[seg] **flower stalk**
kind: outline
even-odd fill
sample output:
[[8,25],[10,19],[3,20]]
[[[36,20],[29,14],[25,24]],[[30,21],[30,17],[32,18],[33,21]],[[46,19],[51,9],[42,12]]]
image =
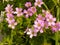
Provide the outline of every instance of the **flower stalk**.
[[46,4],[45,3],[43,4],[46,9],[49,10]]
[[11,30],[11,40],[10,45],[14,44],[13,43],[13,31],[15,30]]
[[[56,40],[55,45],[59,45],[58,41],[58,37],[59,33],[58,31],[54,34],[56,35],[56,39],[55,42]],[[57,10],[57,16],[56,19],[57,17],[57,22],[59,22],[59,8],[60,7],[56,6]]]
[[44,36],[44,45],[47,45],[47,41]]

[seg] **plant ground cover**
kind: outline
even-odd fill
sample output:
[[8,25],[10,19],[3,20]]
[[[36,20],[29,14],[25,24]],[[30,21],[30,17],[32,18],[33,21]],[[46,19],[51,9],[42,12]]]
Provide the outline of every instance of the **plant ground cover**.
[[60,45],[60,0],[0,0],[0,45]]

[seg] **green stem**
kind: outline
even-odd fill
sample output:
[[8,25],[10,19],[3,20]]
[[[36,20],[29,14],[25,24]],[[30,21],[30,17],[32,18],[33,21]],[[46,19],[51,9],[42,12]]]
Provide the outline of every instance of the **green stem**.
[[13,41],[13,31],[15,30],[11,30],[11,38],[9,44],[10,45],[12,45]]
[[56,6],[57,10],[57,22],[59,22],[59,8],[60,7]]
[[[58,41],[58,37],[59,33],[58,31],[55,33],[56,37],[56,41],[55,45],[59,45]],[[60,7],[56,6],[57,10],[57,22],[59,22],[59,8]]]
[[44,44],[42,45],[47,45],[48,44],[47,41],[45,34],[44,37]]
[[49,10],[46,4],[45,3],[43,4],[47,10]]
[[13,31],[15,30],[12,30],[11,33],[11,39],[13,43]]
[[47,45],[47,41],[44,37],[44,45]]
[[55,42],[56,40],[55,45],[58,45],[58,32],[55,33],[56,37],[56,39]]

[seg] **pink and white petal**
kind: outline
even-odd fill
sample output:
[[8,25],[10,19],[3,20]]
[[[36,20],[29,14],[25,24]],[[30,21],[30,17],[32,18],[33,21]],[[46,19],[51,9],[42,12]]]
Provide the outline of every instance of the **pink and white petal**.
[[53,18],[53,21],[56,21],[56,18]]
[[15,29],[15,26],[12,26],[12,29]]
[[34,36],[31,34],[30,37],[31,38]]
[[39,26],[36,25],[33,25],[35,28]]
[[24,10],[24,13],[27,13],[27,10]]
[[40,3],[41,5],[45,3],[43,2]]
[[59,30],[60,32],[60,27]]
[[32,32],[27,32],[28,35],[32,34],[30,33]]
[[28,16],[30,15],[25,15],[26,18],[30,17]]
[[40,33],[43,33],[45,31],[41,30],[40,29]]
[[49,21],[51,20],[47,18],[46,20]]
[[39,27],[36,28],[41,29],[40,25]]
[[55,22],[51,22],[53,26],[54,24],[55,26]]
[[51,26],[51,22],[49,22],[48,25]]
[[15,12],[12,13],[17,14],[16,10]]
[[14,25],[17,25],[17,22],[15,22]]
[[38,5],[35,1],[34,5],[37,6]]
[[37,2],[38,2],[38,0],[34,0]]
[[20,14],[17,14],[17,17],[20,17]]
[[41,7],[41,3],[40,5],[37,6]]

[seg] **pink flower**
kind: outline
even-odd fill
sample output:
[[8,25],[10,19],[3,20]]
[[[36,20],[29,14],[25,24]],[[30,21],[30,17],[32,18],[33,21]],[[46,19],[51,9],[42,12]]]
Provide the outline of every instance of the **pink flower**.
[[55,23],[57,24],[51,26],[51,28],[53,32],[60,31],[60,22]]
[[26,33],[31,36],[30,37],[31,39],[33,36],[37,36],[37,32],[35,30],[29,29],[30,30]]
[[36,19],[36,20],[40,20],[39,21],[41,20],[44,21],[45,20],[45,16],[44,18],[41,14],[39,14]]
[[10,14],[8,13],[6,14],[7,18],[14,18],[13,14]]
[[28,17],[33,15],[31,11],[29,10],[24,10],[25,16],[27,19]]
[[49,19],[47,16],[46,21],[47,21],[49,26],[54,25],[55,25],[56,18],[50,17],[49,15]]
[[32,3],[31,5],[31,2],[26,2],[25,7],[31,7]]
[[33,14],[36,13],[37,10],[36,7],[32,6],[34,7],[31,7],[27,10],[30,10]]
[[43,33],[43,29],[45,24],[44,21],[46,19],[39,14],[36,19],[33,26],[35,26],[33,27],[40,31],[40,33]]
[[39,31],[40,30],[34,27],[34,30],[37,34]]
[[6,8],[5,9],[6,12],[10,14],[13,13],[13,7],[12,9],[13,5],[8,4]]
[[53,32],[56,32],[58,29],[56,25],[50,27],[53,27],[51,28]]
[[13,22],[7,26],[10,27],[13,29],[15,29],[15,27],[17,24],[17,22]]
[[55,25],[56,18],[53,17],[52,14],[50,14],[47,10],[45,14],[47,15],[45,15],[46,21],[47,21],[49,26],[54,25]]
[[28,17],[34,15],[32,14],[36,13],[36,8],[35,7],[31,7],[26,10],[24,10],[25,17],[28,18]]
[[35,1],[34,5],[40,7],[41,7],[42,3],[43,4],[42,0],[35,0]]
[[55,25],[56,18],[50,18],[52,19],[47,19],[48,23],[49,26],[54,25]]
[[60,22],[57,22],[56,25],[57,25],[59,32],[60,30]]
[[52,14],[48,11],[45,12],[45,17],[48,18],[53,18]]
[[44,27],[44,21],[35,21],[34,23],[34,27],[38,29],[42,29],[40,28]]
[[42,28],[40,29],[40,33],[43,33],[44,32]]
[[18,17],[23,15],[22,8],[16,8],[16,12]]
[[5,19],[7,20],[9,25],[7,26],[9,27],[13,29],[14,29],[17,24],[18,23],[14,21],[16,20],[12,17],[9,17],[10,15]]
[[13,18],[7,18],[5,19],[9,22],[7,23],[11,23],[15,21],[15,19]]
[[9,25],[8,26],[9,28],[10,26],[13,30],[17,24],[17,21],[16,23],[13,15],[14,10],[13,12],[13,10],[12,5],[10,5],[8,4],[6,8],[5,7],[6,13],[7,18],[6,19]]
[[43,9],[42,8],[42,13],[46,14],[45,13],[47,12]]

